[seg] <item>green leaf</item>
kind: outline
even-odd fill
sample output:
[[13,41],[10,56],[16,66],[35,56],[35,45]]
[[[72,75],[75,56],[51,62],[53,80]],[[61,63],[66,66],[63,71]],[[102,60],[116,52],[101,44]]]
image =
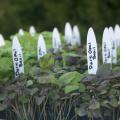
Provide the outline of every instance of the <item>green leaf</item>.
[[120,97],[119,95],[118,105],[120,105]]
[[51,78],[48,82],[49,83],[53,85],[58,85],[59,87],[59,82],[54,76],[52,77]]
[[119,83],[112,86],[114,88],[120,88],[120,84]]
[[51,91],[48,93],[48,96],[51,100],[51,102],[58,102],[58,101],[61,97],[59,94],[59,90],[57,89],[56,91],[55,89]]
[[67,53],[69,52],[64,52],[63,56],[67,56],[76,57],[80,57],[80,55],[79,55],[74,52],[71,52]]
[[117,106],[118,108],[118,102],[116,98],[114,96],[112,99],[111,97],[110,104],[111,106],[116,108]]
[[90,93],[89,95],[86,91],[82,96],[82,100],[85,101],[90,101],[91,99]]
[[30,89],[30,94],[31,96],[37,93],[39,89],[37,88],[32,88],[34,89]]
[[86,115],[87,115],[87,110],[83,107],[79,107],[81,108],[75,108],[75,113],[81,117],[82,117]]
[[40,68],[35,66],[33,67],[31,67],[29,74],[31,76],[40,76]]
[[65,86],[65,93],[69,93],[79,89],[79,85],[69,85]]
[[89,109],[93,110],[101,108],[100,107],[100,103],[94,99],[90,102]]
[[107,90],[104,89],[100,91],[100,95],[103,95],[107,93]]
[[26,84],[27,88],[28,87],[33,85],[33,81],[32,80],[28,80]]
[[53,57],[52,53],[49,53],[45,55],[39,60],[39,62],[41,69],[50,69],[54,64],[54,55]]
[[75,71],[73,72],[68,72],[64,74],[61,76],[60,76],[59,80],[62,85],[72,84],[70,83],[75,84],[76,84],[81,81],[82,75],[79,73]]
[[117,54],[118,52],[117,56],[118,64],[120,61],[120,47],[117,47]]
[[19,96],[18,97],[18,101],[24,104],[27,103],[28,103],[29,99],[29,97],[25,95],[21,95]]
[[109,106],[109,101],[107,100],[105,100],[101,102],[101,106],[105,107],[106,108],[111,109],[110,104]]
[[50,84],[59,85],[59,81],[56,79],[54,75],[50,74],[48,75],[42,76],[37,78],[37,82],[40,84]]
[[79,92],[85,92],[86,88],[84,84],[80,83],[79,88]]

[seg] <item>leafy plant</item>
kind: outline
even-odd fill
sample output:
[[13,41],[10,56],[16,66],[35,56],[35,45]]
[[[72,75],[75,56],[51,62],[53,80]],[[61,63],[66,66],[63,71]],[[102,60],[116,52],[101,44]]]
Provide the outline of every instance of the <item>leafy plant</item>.
[[[37,34],[33,37],[26,32],[24,36],[18,36],[22,47],[24,58],[25,70],[25,74],[21,74],[19,78],[14,79],[12,57],[11,45],[11,41],[7,41],[5,46],[0,48],[0,64],[1,62],[0,71],[0,111],[5,113],[8,115],[3,119],[16,120],[76,120],[82,117],[86,117],[86,115],[88,119],[100,118],[101,119],[108,117],[112,117],[116,120],[119,120],[120,115],[120,73],[119,66],[113,65],[111,70],[111,65],[107,64],[105,65],[101,65],[98,70],[96,75],[88,75],[87,73],[86,50],[84,46],[77,46],[76,48],[72,48],[63,42],[63,50],[57,53],[53,53],[51,45],[51,38],[52,34],[49,32],[44,32],[42,33],[44,36],[47,44],[48,52],[44,57],[37,61],[37,55],[36,51],[37,41],[39,34]],[[62,41],[65,39],[62,35]]]

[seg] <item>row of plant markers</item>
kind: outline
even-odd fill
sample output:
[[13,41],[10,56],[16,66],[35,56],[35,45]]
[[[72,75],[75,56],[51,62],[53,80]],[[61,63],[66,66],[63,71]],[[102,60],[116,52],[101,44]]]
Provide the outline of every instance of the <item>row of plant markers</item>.
[[[12,40],[12,49],[13,63],[14,67],[15,77],[17,77],[21,74],[24,73],[24,66],[22,48],[18,39],[17,36],[14,36]],[[72,31],[72,28],[70,24],[70,23],[67,22],[65,26],[65,37],[66,43],[72,45],[70,46],[80,45],[81,41],[80,43],[80,35],[79,30],[76,24],[75,26],[74,26]],[[61,50],[62,46],[59,32],[57,28],[54,28],[53,30],[52,41],[52,45],[54,50],[54,54],[55,53]],[[48,53],[47,52],[45,41],[42,35],[39,35],[37,47],[37,55],[38,59],[39,59],[44,56],[44,55]],[[36,33],[36,31],[34,27],[32,25],[29,30],[30,35],[34,37]],[[2,35],[0,35],[0,46],[4,46],[5,45],[5,41]],[[20,29],[18,33],[20,36],[24,36],[25,33],[24,33],[23,29]]]
[[[104,29],[102,43],[102,52],[103,64],[108,63],[112,63],[116,64],[117,62],[117,47],[120,46],[120,29],[119,25],[116,25],[114,31],[112,27],[106,28]],[[88,73],[91,74],[96,74],[98,67],[98,54],[96,38],[94,32],[92,28],[91,27],[88,31],[87,38],[87,55],[88,69]],[[15,77],[17,77],[22,73],[24,73],[24,66],[22,50],[21,46],[17,37],[15,35],[13,38],[12,47],[13,63],[14,67]],[[81,42],[79,30],[77,26],[74,26],[72,31],[72,28],[70,24],[70,23],[66,23],[65,28],[65,37],[66,43],[72,45],[70,46],[81,45]],[[52,38],[52,43],[54,51],[55,52],[57,52],[61,50],[62,46],[60,36],[57,28],[54,28]],[[45,41],[42,35],[39,35],[37,47],[37,54],[39,60],[43,56],[48,53],[47,52]],[[34,36],[36,32],[35,28],[32,26],[31,26],[29,31],[32,37],[33,36]],[[4,39],[2,35],[0,35],[0,46],[6,45]],[[18,33],[22,36],[24,35],[24,32],[21,28]]]
[[[77,45],[81,45],[80,34],[79,30],[77,25],[74,25],[73,27],[73,31],[72,28],[69,22],[67,22],[65,26],[65,39],[67,44],[71,44],[73,46],[77,44]],[[31,36],[34,36],[36,33],[35,27],[33,26],[32,25],[29,29],[29,32]],[[59,34],[57,33],[59,33],[57,28],[54,28],[54,32],[53,33],[57,35],[53,36],[55,35],[52,36],[56,37],[60,39]],[[24,30],[23,29],[19,29],[18,34],[22,36],[24,35]],[[58,40],[59,42],[61,41],[59,40]]]
[[[107,28],[107,26],[104,30],[102,40],[102,56],[103,64],[107,64],[107,63],[111,64],[112,67],[112,64],[116,64],[117,62],[117,49],[120,45],[120,29],[119,25],[116,25],[114,31],[112,27]],[[96,74],[96,73],[98,69],[98,54],[97,45],[96,38],[94,32],[92,28],[91,27],[88,31],[87,40],[87,55],[88,69],[88,73],[91,74]]]

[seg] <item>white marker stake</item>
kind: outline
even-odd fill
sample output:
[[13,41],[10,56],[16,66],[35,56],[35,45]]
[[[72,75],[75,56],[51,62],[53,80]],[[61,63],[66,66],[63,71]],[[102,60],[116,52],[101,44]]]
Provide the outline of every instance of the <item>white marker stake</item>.
[[24,30],[21,28],[20,30],[19,28],[18,34],[21,36],[25,35],[24,34]]
[[0,36],[0,46],[4,46],[5,45],[5,41],[1,33]]
[[108,28],[105,28],[103,33],[102,44],[102,52],[103,64],[110,63],[112,63],[112,53],[111,55],[112,50],[111,41],[110,34]]
[[92,28],[91,27],[88,31],[87,38],[87,55],[88,69],[88,73],[91,74],[96,74],[96,73],[98,69],[98,54],[97,47],[96,38],[94,32]]
[[116,42],[118,48],[120,45],[120,28],[118,24],[116,25],[115,26],[115,30],[114,28]]
[[109,27],[109,33],[111,41],[111,46],[112,44],[111,48],[112,46],[112,63],[116,64],[117,62],[117,48],[116,44],[115,35],[112,27]]
[[61,41],[59,33],[57,28],[54,28],[53,30],[52,39],[52,43],[54,51],[54,53],[55,53],[61,50]]
[[22,50],[18,39],[16,36],[13,38],[12,49],[13,63],[14,66],[15,78],[19,77],[20,74],[24,73],[24,66],[23,57]]
[[42,35],[40,35],[38,40],[37,51],[38,60],[46,54],[47,54],[46,44],[45,43],[44,39]]
[[32,26],[29,28],[29,32],[31,36],[34,36],[36,32],[35,28],[36,27]]
[[81,45],[81,42],[79,29],[77,25],[76,24],[73,28],[73,40],[76,46],[77,45]]
[[71,44],[73,38],[71,25],[70,24],[68,21],[65,26],[65,39],[67,44]]

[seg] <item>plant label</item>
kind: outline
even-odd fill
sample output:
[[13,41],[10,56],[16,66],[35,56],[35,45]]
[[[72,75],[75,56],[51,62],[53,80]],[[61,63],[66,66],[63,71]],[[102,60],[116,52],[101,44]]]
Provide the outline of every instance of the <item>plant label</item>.
[[38,60],[46,54],[47,54],[47,51],[45,41],[42,35],[40,35],[38,39],[37,52]]
[[22,51],[18,38],[15,36],[13,39],[12,47],[12,51],[13,61],[14,69],[15,77],[19,77],[20,74],[24,73],[24,67],[23,56]]
[[80,47],[81,43],[80,34],[79,29],[77,25],[76,24],[73,28],[73,40],[75,45],[79,45]]
[[111,46],[112,50],[111,55],[112,53],[112,63],[116,64],[117,62],[117,48],[115,36],[114,31],[112,27],[109,27],[109,33],[111,41]]
[[120,28],[118,24],[116,25],[115,26],[115,30],[114,28],[116,42],[117,47],[119,47],[120,45]]
[[72,34],[72,30],[71,26],[69,22],[67,22],[65,26],[65,37],[66,43],[71,45],[72,43],[73,35]]
[[88,69],[88,73],[91,74],[96,74],[96,73],[98,69],[98,54],[97,47],[96,38],[94,32],[92,28],[91,27],[88,31],[87,38],[87,57]]
[[32,26],[29,28],[29,32],[31,36],[34,36],[36,32],[35,28],[36,27]]
[[20,30],[19,28],[18,34],[21,36],[25,35],[24,34],[24,30],[21,28]]
[[61,50],[61,41],[59,32],[57,28],[54,28],[53,31],[52,38],[52,42],[53,48],[55,53]]
[[110,63],[112,63],[112,53],[111,55],[112,50],[111,41],[110,34],[108,28],[105,28],[103,33],[102,44],[102,52],[103,64]]
[[0,46],[4,46],[5,45],[5,41],[2,34],[0,34]]

